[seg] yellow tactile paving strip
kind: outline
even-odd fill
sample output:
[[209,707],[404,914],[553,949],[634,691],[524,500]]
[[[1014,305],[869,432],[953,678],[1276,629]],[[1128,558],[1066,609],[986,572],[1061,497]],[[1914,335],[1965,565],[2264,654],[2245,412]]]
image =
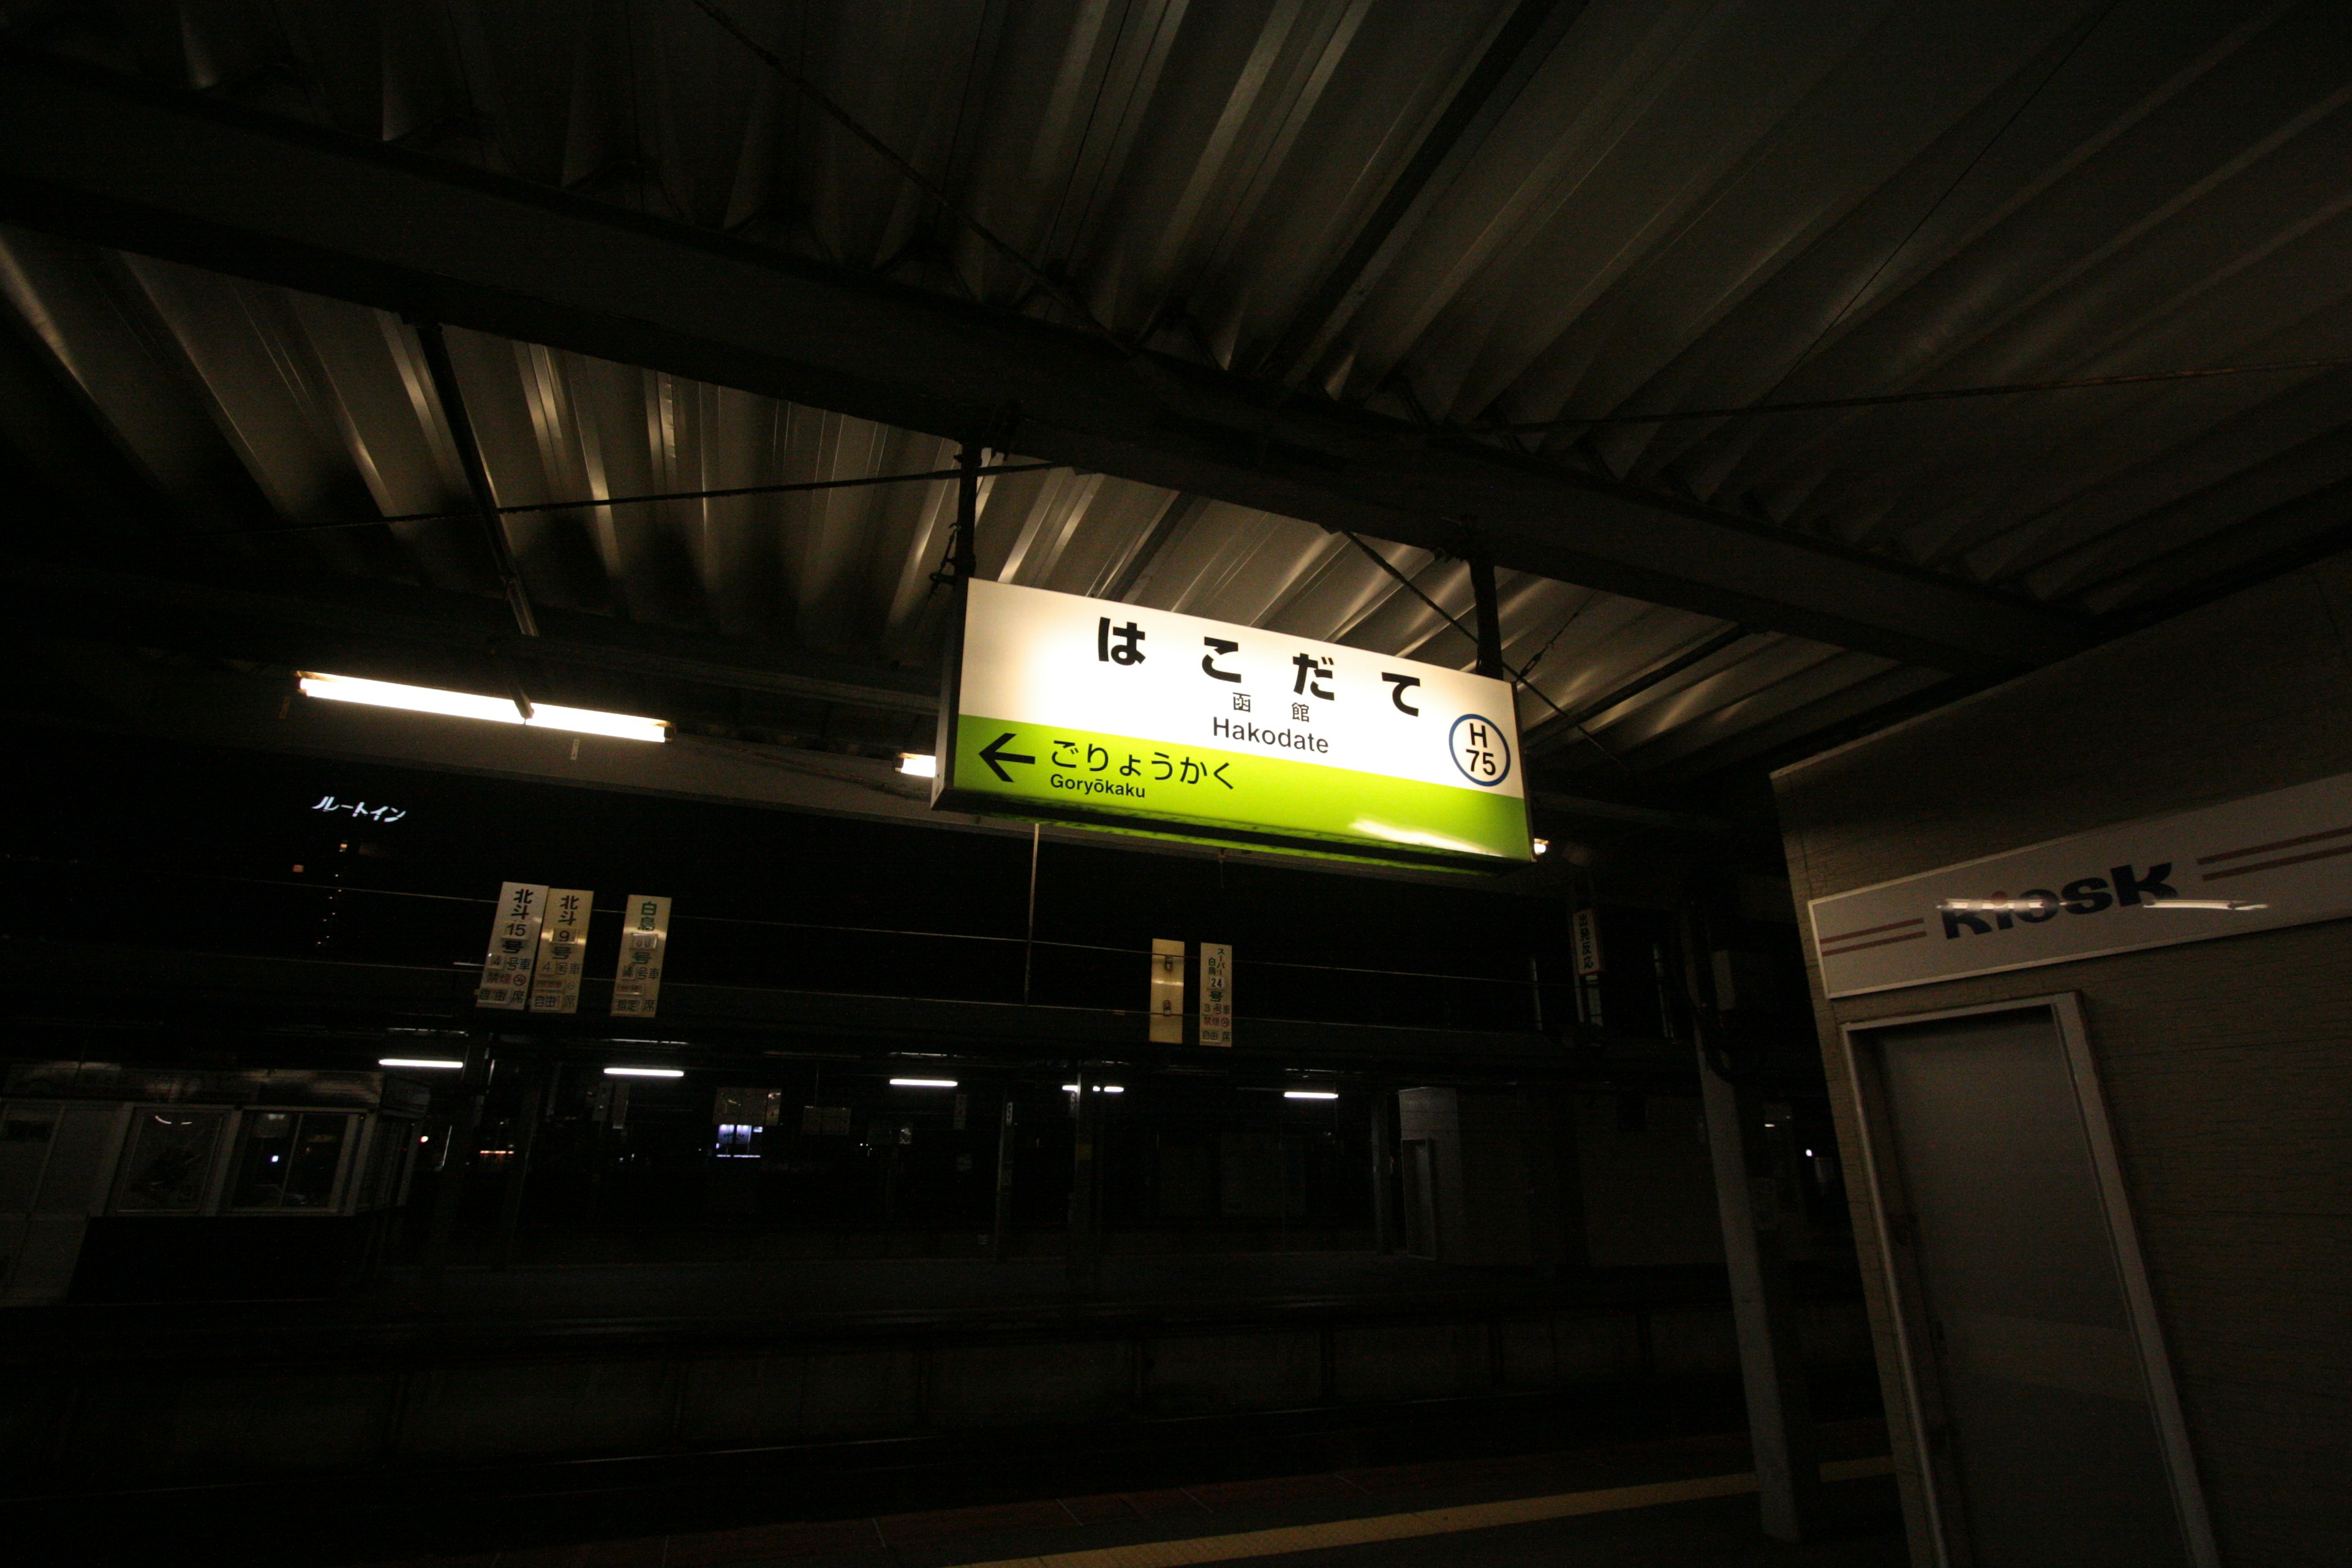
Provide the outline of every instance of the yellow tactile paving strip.
[[[1738,1473],[1240,1532],[1019,1557],[961,1565],[964,1568],[1180,1568],[1188,1564],[1234,1561],[1442,1534],[1750,1493],[1759,1486],[1753,1472]],[[1848,1480],[1892,1473],[1890,1457],[1825,1463],[1821,1469],[1824,1481]]]

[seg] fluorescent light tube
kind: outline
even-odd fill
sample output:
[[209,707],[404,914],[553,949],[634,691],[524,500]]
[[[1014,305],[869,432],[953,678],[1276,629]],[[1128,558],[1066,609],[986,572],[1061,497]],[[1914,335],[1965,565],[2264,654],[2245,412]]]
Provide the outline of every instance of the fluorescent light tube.
[[1290,1100],[1336,1100],[1339,1096],[1334,1091],[1303,1090],[1295,1089],[1284,1091],[1284,1098]]
[[299,687],[305,695],[324,700],[624,739],[658,742],[667,741],[669,726],[666,721],[548,704],[535,704],[527,721],[515,702],[508,699],[315,672],[302,672]]
[[379,1067],[401,1068],[447,1070],[462,1069],[466,1063],[458,1059],[388,1058],[379,1059]]
[[669,726],[667,721],[534,702],[530,718],[526,722],[530,726],[572,732],[658,743],[667,741]]
[[888,1080],[891,1087],[947,1089],[958,1088],[958,1080],[947,1079],[907,1078],[893,1078]]
[[[1122,1085],[1097,1085],[1097,1093],[1117,1094],[1125,1092]],[[1076,1084],[1069,1084],[1062,1086],[1065,1092],[1075,1093],[1078,1092],[1080,1087]]]
[[609,1066],[604,1068],[605,1076],[676,1079],[684,1077],[683,1070],[675,1068]]
[[920,753],[901,753],[898,771],[901,773],[918,778],[932,779],[937,777],[937,758],[935,754]]

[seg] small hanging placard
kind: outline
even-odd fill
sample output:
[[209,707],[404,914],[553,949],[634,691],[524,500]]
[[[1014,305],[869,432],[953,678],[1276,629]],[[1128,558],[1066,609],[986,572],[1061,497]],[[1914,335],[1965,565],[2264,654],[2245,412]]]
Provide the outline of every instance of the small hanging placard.
[[1231,1047],[1233,1041],[1233,950],[1230,944],[1202,942],[1200,949],[1201,987],[1199,1044],[1203,1047]]
[[1186,984],[1185,944],[1181,940],[1153,939],[1150,988],[1150,1040],[1154,1043],[1182,1044]]
[[539,936],[537,965],[530,982],[530,1011],[569,1015],[576,1012],[584,964],[584,951],[593,898],[593,890],[552,888],[546,894],[546,910]]
[[502,883],[489,943],[477,994],[478,1007],[521,1011],[528,1004],[534,964],[550,889],[545,884]]
[[1602,952],[1598,927],[1597,910],[1590,907],[1575,910],[1572,919],[1572,942],[1575,973],[1580,977],[1597,976],[1603,972]]
[[625,921],[616,968],[611,1011],[614,1016],[650,1017],[656,1015],[666,956],[666,945],[671,909],[670,898],[631,894],[625,907]]

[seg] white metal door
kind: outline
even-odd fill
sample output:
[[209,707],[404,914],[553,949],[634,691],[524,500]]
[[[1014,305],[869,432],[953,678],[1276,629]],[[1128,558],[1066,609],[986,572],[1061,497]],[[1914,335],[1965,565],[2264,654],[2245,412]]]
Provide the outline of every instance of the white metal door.
[[1982,1568],[2163,1568],[2214,1562],[2105,1120],[2070,997],[1849,1030],[1870,1144],[1870,1176],[1898,1310],[1946,1561]]

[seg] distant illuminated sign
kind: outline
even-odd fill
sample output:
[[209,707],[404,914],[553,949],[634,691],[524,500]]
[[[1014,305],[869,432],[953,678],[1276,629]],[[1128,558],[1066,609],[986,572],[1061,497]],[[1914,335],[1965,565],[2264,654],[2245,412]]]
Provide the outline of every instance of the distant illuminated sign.
[[1502,868],[1533,860],[1511,689],[1506,681],[1257,628],[976,579],[969,584],[933,805],[1279,848],[1444,866]]
[[323,796],[310,809],[329,814],[346,813],[356,818],[366,819],[387,825],[398,822],[407,815],[406,809],[383,805],[371,805],[363,800],[342,800],[331,794]]

